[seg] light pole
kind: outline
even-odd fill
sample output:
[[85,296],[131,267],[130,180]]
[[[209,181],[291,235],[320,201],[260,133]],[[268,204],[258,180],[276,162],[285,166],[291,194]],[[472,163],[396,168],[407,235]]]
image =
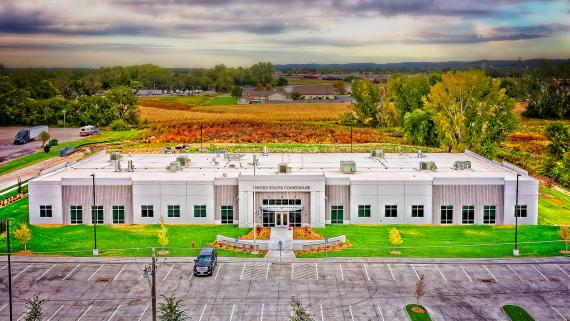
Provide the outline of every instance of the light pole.
[[67,143],[66,125],[66,110],[64,110],[66,109],[62,110],[63,114],[64,124],[64,135],[63,133],[65,143]]
[[6,225],[7,243],[7,253],[8,281],[9,303],[9,320],[12,321],[13,319],[12,297],[12,283],[11,262],[11,254],[10,239],[9,218],[8,218],[4,220],[4,221]]
[[254,241],[253,250],[252,254],[258,254],[256,243],[256,233],[257,235],[256,222],[257,209],[256,200],[256,169],[257,159],[255,154],[253,154],[253,167],[254,171],[253,180],[253,207],[254,205],[253,212],[253,223]]
[[514,256],[518,256],[519,254],[518,241],[518,224],[519,210],[518,205],[519,191],[519,177],[522,175],[519,173],[517,173],[516,182],[516,186],[515,207],[515,245],[513,250],[513,254]]
[[96,202],[95,181],[95,175],[94,173],[90,175],[92,178],[92,194],[93,198],[92,213],[92,221],[93,225],[94,239],[93,256],[98,256],[99,250],[98,252],[97,243],[96,229],[98,217],[98,211],[96,211]]

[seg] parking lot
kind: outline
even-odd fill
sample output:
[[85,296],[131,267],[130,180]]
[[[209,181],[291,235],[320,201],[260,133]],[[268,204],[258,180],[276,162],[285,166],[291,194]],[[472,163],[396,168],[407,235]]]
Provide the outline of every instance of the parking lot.
[[[174,295],[183,300],[190,320],[204,321],[273,320],[287,320],[291,312],[287,301],[296,295],[319,321],[408,320],[402,308],[409,303],[415,303],[414,292],[419,275],[425,275],[426,295],[421,302],[430,312],[434,320],[508,320],[499,309],[503,304],[517,304],[528,310],[539,321],[564,321],[570,318],[570,261],[534,263],[523,261],[500,263],[493,261],[459,264],[403,263],[379,263],[321,262],[273,263],[261,261],[246,261],[220,262],[212,277],[196,277],[192,275],[192,263],[160,259],[157,274],[158,295]],[[25,309],[25,299],[37,293],[49,301],[44,305],[46,320],[151,320],[149,283],[142,272],[149,259],[120,263],[98,263],[87,260],[75,262],[41,261],[36,262],[31,258],[26,262],[19,260],[13,264],[14,320],[21,320]],[[8,320],[6,261],[0,262],[0,319]]]

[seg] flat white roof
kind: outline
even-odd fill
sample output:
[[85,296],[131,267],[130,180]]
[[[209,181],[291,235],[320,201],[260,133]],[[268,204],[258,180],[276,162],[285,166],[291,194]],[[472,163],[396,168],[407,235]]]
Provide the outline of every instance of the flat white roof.
[[[414,153],[387,153],[381,158],[373,158],[367,153],[301,153],[287,154],[275,153],[264,156],[257,154],[258,164],[255,175],[322,175],[327,178],[348,178],[352,181],[431,181],[435,179],[487,179],[491,178],[509,180],[516,180],[516,172],[467,151],[466,153],[425,153],[421,159]],[[108,154],[101,153],[57,171],[35,178],[34,181],[58,181],[64,178],[89,178],[93,172],[97,178],[127,178],[133,181],[210,181],[216,178],[236,178],[242,175],[253,175],[253,153],[242,154],[240,160],[228,160],[221,154],[206,153],[202,154],[185,154],[191,162],[179,172],[170,172],[166,168],[180,154],[142,154],[122,155],[120,172],[116,172]],[[357,170],[355,174],[345,174],[340,171],[340,161],[355,161]],[[419,171],[420,161],[434,161],[437,167],[436,171]],[[471,169],[453,170],[454,161],[471,161]],[[279,163],[286,163],[292,170],[287,174],[276,174]],[[132,161],[135,168],[133,172],[126,172],[128,159]],[[534,178],[523,175],[520,180],[534,180]]]

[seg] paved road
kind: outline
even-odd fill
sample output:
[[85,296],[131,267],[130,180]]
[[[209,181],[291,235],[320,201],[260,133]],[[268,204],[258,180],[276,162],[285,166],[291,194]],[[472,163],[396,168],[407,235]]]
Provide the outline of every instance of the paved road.
[[[365,320],[396,321],[407,320],[402,308],[405,304],[415,302],[414,295],[415,284],[419,275],[425,274],[427,293],[422,302],[429,310],[434,320],[495,320],[508,321],[499,309],[501,305],[514,303],[523,306],[539,321],[566,321],[570,316],[570,260],[542,261],[460,261],[454,264],[430,263],[424,260],[417,263],[296,262],[283,264],[259,261],[229,261],[220,263],[212,277],[192,277],[192,265],[187,261],[161,259],[157,276],[159,293],[166,295],[174,294],[183,301],[191,320],[204,321],[273,320],[287,320],[290,313],[288,302],[291,296],[299,296],[318,321],[361,321]],[[69,260],[47,259],[23,261],[19,257],[13,268],[15,303],[15,321],[25,312],[23,300],[36,293],[49,300],[45,305],[46,320],[114,320],[150,320],[149,287],[142,270],[148,259],[110,263],[104,261],[82,260],[75,262]],[[1,261],[0,269],[0,319],[7,320],[7,287],[5,261]]]

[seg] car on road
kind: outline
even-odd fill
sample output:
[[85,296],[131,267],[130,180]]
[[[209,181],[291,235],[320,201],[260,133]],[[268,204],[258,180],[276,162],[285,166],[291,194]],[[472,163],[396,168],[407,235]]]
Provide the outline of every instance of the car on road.
[[84,126],[80,128],[80,136],[83,137],[92,135],[101,133],[100,132],[100,130],[93,126],[89,125],[88,126]]
[[194,275],[212,275],[215,268],[217,264],[217,254],[215,248],[207,247],[209,248],[202,248],[199,253],[199,254],[195,260],[193,271]]

